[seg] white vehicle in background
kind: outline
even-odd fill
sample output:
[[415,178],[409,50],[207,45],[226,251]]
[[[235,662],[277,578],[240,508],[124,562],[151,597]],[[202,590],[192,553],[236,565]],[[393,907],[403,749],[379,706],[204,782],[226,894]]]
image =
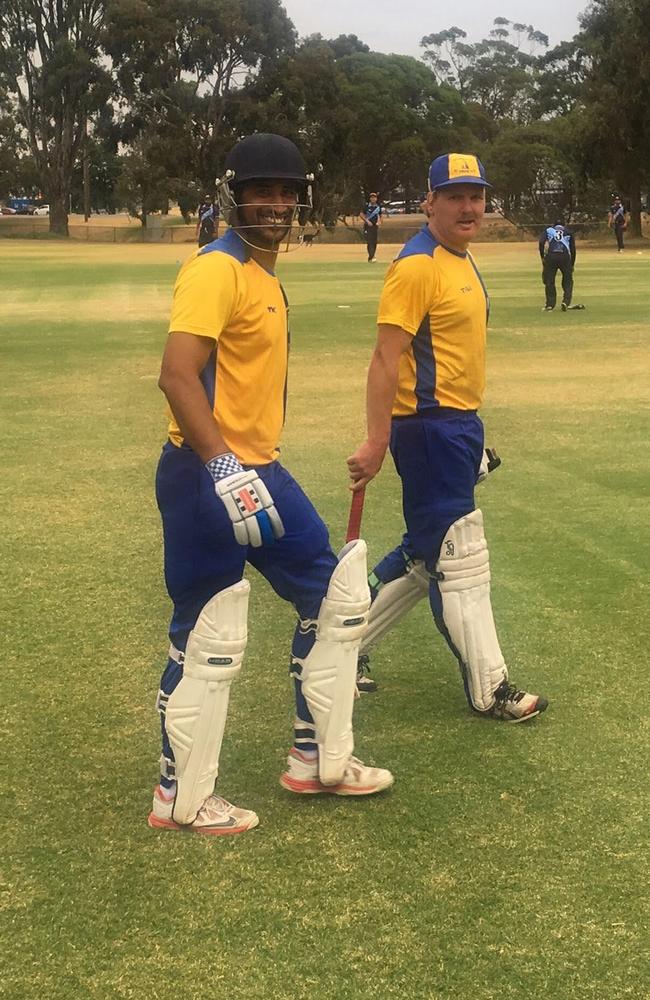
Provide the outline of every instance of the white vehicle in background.
[[49,216],[50,208],[49,204],[45,204],[39,206],[34,209],[33,214],[35,216]]

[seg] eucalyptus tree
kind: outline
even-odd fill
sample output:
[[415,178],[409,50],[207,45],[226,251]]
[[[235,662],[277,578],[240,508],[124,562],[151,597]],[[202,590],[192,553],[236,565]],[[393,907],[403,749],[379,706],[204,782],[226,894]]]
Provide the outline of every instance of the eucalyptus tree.
[[504,119],[524,123],[534,119],[536,79],[540,50],[548,47],[548,37],[530,25],[511,23],[507,18],[497,17],[488,37],[473,43],[467,41],[467,33],[456,26],[423,37],[420,44],[424,50],[423,59],[430,67],[439,83],[445,83],[457,90],[463,101],[477,106],[495,122]]
[[315,190],[317,217],[327,224],[359,212],[364,202],[364,194],[375,189],[385,196],[394,188],[403,189],[408,197],[416,197],[425,189],[428,164],[434,154],[449,145],[451,137],[467,126],[467,117],[458,94],[448,86],[439,86],[430,68],[412,57],[371,52],[355,35],[328,40],[317,34],[304,39],[295,51],[242,90],[238,119],[249,128],[262,128],[269,119],[303,147],[308,161],[318,172]]
[[119,112],[122,142],[130,151],[121,185],[123,191],[129,178],[142,176],[141,167],[149,163],[158,180],[152,187],[157,202],[165,185],[169,196],[186,203],[203,188],[210,189],[224,152],[241,131],[234,109],[238,93],[246,79],[295,46],[295,31],[279,0],[110,0],[104,44],[114,67],[122,100]]
[[112,81],[109,69],[102,58],[101,40],[105,22],[106,6],[104,0],[62,0],[43,2],[36,0],[4,0],[0,6],[0,83],[15,100],[16,121],[23,134],[36,170],[41,190],[50,205],[50,230],[67,236],[70,185],[73,168],[86,139],[89,120],[107,104],[112,91]]
[[611,176],[620,195],[629,199],[631,233],[640,237],[643,194],[647,193],[650,183],[650,54],[648,47],[650,32],[650,0],[594,0],[580,18],[581,31],[574,41],[585,63],[585,76],[583,88],[585,167],[588,177]]

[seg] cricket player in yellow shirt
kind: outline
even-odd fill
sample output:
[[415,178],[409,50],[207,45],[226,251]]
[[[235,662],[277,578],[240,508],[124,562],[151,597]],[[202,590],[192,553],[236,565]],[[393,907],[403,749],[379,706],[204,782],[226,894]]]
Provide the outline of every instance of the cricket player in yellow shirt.
[[373,601],[367,630],[362,641],[361,666],[369,648],[426,594],[436,623],[458,662],[470,708],[486,717],[517,722],[530,719],[546,709],[548,700],[512,685],[497,638],[491,607],[489,558],[481,511],[474,504],[474,487],[481,476],[485,437],[478,411],[484,395],[488,294],[467,246],[477,234],[484,214],[487,182],[483,166],[474,155],[452,153],[435,158],[429,169],[429,191],[426,202],[427,223],[405,246],[387,273],[379,307],[377,344],[370,364],[367,389],[367,438],[347,462],[355,491],[362,488],[378,473],[389,446],[401,482],[406,530],[400,544],[376,566],[369,579]]
[[358,649],[370,606],[364,541],[350,542],[336,558],[330,546],[327,529],[302,489],[278,460],[278,443],[284,419],[289,339],[287,302],[275,271],[276,257],[310,209],[310,181],[300,152],[290,140],[273,134],[255,134],[239,141],[228,156],[219,190],[221,213],[231,228],[193,255],[179,272],[159,384],[169,402],[169,435],[157,469],[156,490],[163,525],[166,585],[173,604],[168,662],[161,681],[158,703],[162,727],[162,754],[149,825],[162,830],[186,830],[210,836],[239,834],[259,824],[255,811],[236,806],[214,793],[231,683],[240,671],[247,640],[249,583],[242,578],[247,561],[266,577],[277,594],[294,605],[299,617],[292,648],[291,667],[296,703],[294,742],[280,783],[297,794],[369,795],[391,786],[391,772],[366,766],[353,756],[352,714]]

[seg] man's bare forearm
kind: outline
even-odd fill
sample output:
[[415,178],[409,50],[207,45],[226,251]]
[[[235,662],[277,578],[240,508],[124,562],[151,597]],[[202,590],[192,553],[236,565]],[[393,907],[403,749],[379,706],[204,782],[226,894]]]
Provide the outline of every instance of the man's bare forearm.
[[390,438],[392,408],[397,389],[398,375],[398,368],[391,358],[388,363],[379,351],[374,351],[368,371],[366,404],[367,418],[367,434],[368,440],[374,447],[386,449]]
[[410,343],[410,336],[397,327],[379,327],[377,346],[373,353],[368,372],[366,401],[367,405],[367,438],[347,461],[350,476],[353,481],[353,489],[359,489],[365,486],[379,471],[383,462],[390,438],[392,410],[398,382],[400,356]]

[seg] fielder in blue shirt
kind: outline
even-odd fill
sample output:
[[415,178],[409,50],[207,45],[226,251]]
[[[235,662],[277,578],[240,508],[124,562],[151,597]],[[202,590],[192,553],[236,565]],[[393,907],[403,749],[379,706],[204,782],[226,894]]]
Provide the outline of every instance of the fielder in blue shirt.
[[615,196],[609,212],[608,224],[614,231],[616,237],[618,253],[624,251],[624,233],[627,228],[627,224],[625,208],[619,196]]
[[543,266],[542,279],[545,287],[546,301],[543,311],[552,311],[556,304],[556,289],[555,285],[557,271],[561,271],[563,296],[561,307],[564,312],[570,308],[573,291],[573,272],[576,255],[576,250],[574,237],[570,230],[565,227],[560,223],[556,223],[544,230],[539,239],[539,251]]
[[198,240],[199,249],[213,241],[218,234],[218,227],[219,211],[211,196],[206,195],[198,209],[198,221],[196,233]]
[[378,236],[378,228],[382,221],[382,207],[378,202],[378,196],[376,192],[372,192],[369,196],[369,200],[362,214],[364,222],[364,234],[366,239],[368,255],[368,262],[374,262],[376,258],[376,252]]

